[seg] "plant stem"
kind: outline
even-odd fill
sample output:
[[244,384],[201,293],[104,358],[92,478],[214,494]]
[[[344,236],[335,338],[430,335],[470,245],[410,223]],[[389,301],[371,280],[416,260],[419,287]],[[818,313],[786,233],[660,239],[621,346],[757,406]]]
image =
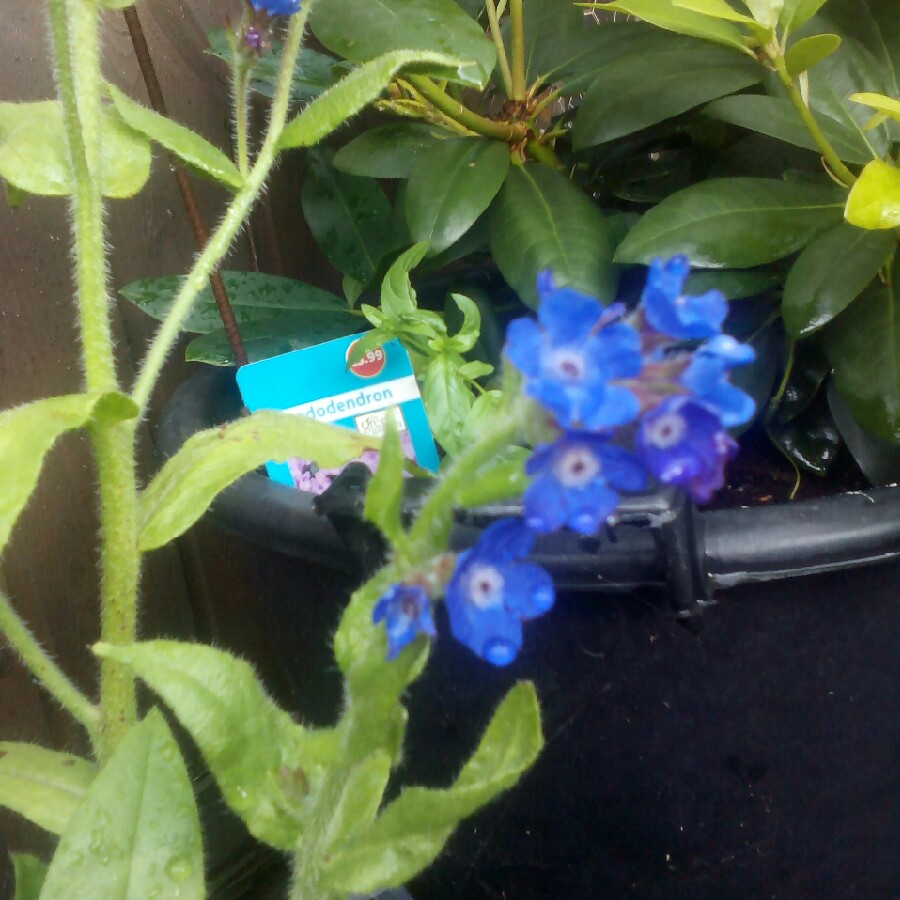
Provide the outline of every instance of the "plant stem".
[[841,180],[845,186],[850,187],[855,183],[856,177],[840,159],[817,123],[810,109],[805,102],[799,89],[787,71],[783,56],[779,54],[770,55],[778,76],[787,94],[789,100],[797,111],[801,119],[820,151],[828,166],[835,176]]
[[232,62],[231,66],[232,78],[233,108],[235,127],[235,149],[238,168],[242,177],[246,179],[249,170],[248,135],[248,94],[250,75],[250,68],[237,47],[232,47]]
[[496,6],[493,0],[485,0],[485,7],[488,17],[491,36],[495,46],[504,87],[507,96],[511,97],[513,92],[511,71],[500,27]]
[[509,7],[510,31],[510,38],[512,54],[512,100],[524,100],[526,95],[525,80],[524,20],[523,15],[523,0],[510,0]]
[[198,257],[183,283],[168,315],[162,324],[149,349],[136,381],[132,397],[142,410],[146,407],[152,390],[166,357],[178,338],[183,323],[196,297],[212,271],[224,256],[253,206],[272,168],[277,152],[277,144],[284,127],[289,107],[291,81],[307,18],[315,0],[307,0],[298,12],[291,17],[277,80],[266,137],[253,166],[244,183],[231,202],[221,222]]
[[5,636],[8,642],[19,655],[30,672],[51,695],[79,722],[85,727],[95,748],[98,742],[97,735],[100,718],[98,708],[73,684],[50,656],[45,652],[27,626],[14,609],[6,596],[0,592],[0,630]]
[[441,112],[477,134],[509,142],[517,142],[523,138],[527,128],[523,123],[511,124],[492,120],[473,112],[441,90],[426,76],[406,74],[405,78],[424,98]]

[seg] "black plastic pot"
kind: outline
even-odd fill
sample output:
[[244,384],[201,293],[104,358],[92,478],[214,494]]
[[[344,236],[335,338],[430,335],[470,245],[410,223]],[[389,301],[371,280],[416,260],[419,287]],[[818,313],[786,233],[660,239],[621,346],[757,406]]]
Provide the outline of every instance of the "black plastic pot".
[[[538,556],[553,572],[561,593],[552,612],[527,627],[523,649],[513,666],[494,670],[449,638],[434,640],[428,667],[408,693],[409,725],[398,783],[444,785],[473,749],[497,702],[518,678],[534,680],[540,697],[546,748],[518,787],[460,826],[438,861],[410,885],[411,895],[432,900],[595,900],[799,900],[893,900],[900,895],[896,849],[898,836],[900,661],[896,641],[900,628],[900,497],[893,487],[789,506],[702,513],[670,493],[629,500],[601,541],[560,534],[539,543]],[[251,474],[221,495],[210,514],[216,522],[258,544],[258,592],[275,652],[292,684],[296,708],[306,721],[328,725],[341,704],[341,688],[328,640],[347,597],[368,564],[355,539],[315,513],[310,497]],[[159,443],[170,454],[194,431],[237,416],[240,406],[230,372],[209,370],[182,386],[163,417]],[[459,546],[471,542],[486,519],[509,510],[499,508],[472,513],[453,534]],[[698,633],[678,624],[726,587],[729,591]],[[438,608],[438,633],[447,634],[443,610]]]
[[[885,561],[900,556],[900,486],[888,486],[816,500],[772,506],[701,512],[674,489],[625,498],[603,536],[587,539],[564,531],[539,540],[533,557],[551,571],[560,589],[621,592],[649,586],[667,587],[681,616],[694,615],[720,591],[741,584],[831,571]],[[215,523],[268,549],[342,572],[354,564],[365,567],[358,544],[315,509],[311,496],[276,483],[260,473],[250,473],[220,495],[209,512]],[[158,441],[165,456],[172,455],[193,432],[236,418],[242,408],[231,370],[210,370],[195,376],[179,388],[161,418]],[[517,507],[500,505],[471,511],[461,518],[452,538],[456,547],[471,544],[481,527],[495,517],[516,513]]]

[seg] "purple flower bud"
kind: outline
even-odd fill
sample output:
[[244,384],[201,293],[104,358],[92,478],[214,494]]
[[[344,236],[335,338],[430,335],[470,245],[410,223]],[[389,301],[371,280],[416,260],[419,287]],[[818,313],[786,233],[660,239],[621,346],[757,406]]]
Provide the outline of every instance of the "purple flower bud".
[[387,659],[391,660],[420,633],[433,638],[436,634],[429,598],[424,588],[419,585],[394,584],[380,597],[373,610],[373,622],[377,624],[384,621],[388,647]]

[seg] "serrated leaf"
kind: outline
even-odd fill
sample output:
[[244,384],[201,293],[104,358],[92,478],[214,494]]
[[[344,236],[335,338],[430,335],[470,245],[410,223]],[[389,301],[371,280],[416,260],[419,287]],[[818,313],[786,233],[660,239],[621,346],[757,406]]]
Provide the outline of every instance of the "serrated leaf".
[[200,645],[157,639],[128,646],[94,645],[98,656],[125,664],[161,698],[196,742],[229,807],[242,818],[252,835],[276,847],[287,849],[294,846],[302,827],[286,807],[291,795],[284,790],[285,776],[296,770],[302,729],[268,696],[250,665],[223,651]]
[[504,142],[481,138],[457,138],[443,141],[425,150],[411,171],[405,198],[405,213],[411,236],[415,241],[429,241],[429,255],[440,253],[462,237],[488,207],[502,185],[510,166],[509,148]]
[[[252,318],[240,326],[242,340],[249,362],[255,362],[352,334],[356,333],[365,326],[360,318],[350,314],[346,307],[343,312],[335,312],[311,310],[306,312],[285,312],[256,320]],[[224,328],[218,328],[189,342],[185,351],[185,359],[190,362],[198,362],[220,366],[235,366],[235,360],[230,343]]]
[[158,710],[152,710],[140,724],[131,729],[112,758],[99,773],[66,830],[46,874],[40,900],[144,900],[155,895],[199,900],[205,896],[203,856],[199,820],[188,774],[173,736]]
[[12,528],[34,489],[42,467],[44,458],[60,435],[67,431],[83,427],[96,414],[103,413],[107,421],[115,421],[136,416],[137,409],[130,399],[117,394],[89,393],[43,399],[0,413],[0,550],[6,545]]
[[454,454],[463,450],[462,431],[474,399],[471,390],[457,369],[462,361],[457,353],[441,353],[429,361],[422,389],[422,397],[431,430],[436,439],[448,453]]
[[491,209],[490,220],[490,243],[494,261],[507,281],[526,305],[537,308],[536,278],[540,271],[550,268],[558,285],[566,285],[610,303],[616,292],[617,270],[612,264],[612,244],[607,223],[597,206],[563,175],[543,165],[511,166],[504,185]]
[[338,170],[354,175],[375,178],[407,178],[415,162],[422,158],[424,151],[436,143],[447,138],[447,133],[434,126],[410,122],[392,122],[366,131],[356,137],[335,153],[333,164]]
[[900,445],[900,254],[895,254],[891,281],[887,285],[876,280],[838,317],[825,330],[825,349],[834,371],[834,381],[855,420],[863,427],[876,436]]
[[[748,94],[722,98],[714,101],[704,108],[704,114],[720,121],[726,122],[785,141],[793,145],[820,152],[816,144],[790,104],[786,100],[759,95]],[[840,158],[846,162],[865,164],[872,159],[871,150],[858,133],[823,115],[812,114],[821,130]]]
[[359,456],[364,450],[378,446],[378,439],[302,416],[281,412],[261,411],[224,426],[199,432],[188,439],[179,451],[169,459],[141,496],[138,548],[148,551],[161,546],[181,534],[197,521],[218,493],[242,476],[270,460],[281,462],[293,457],[307,459],[327,468],[338,466]]
[[772,179],[735,178],[707,180],[671,196],[645,214],[617,249],[615,258],[617,262],[650,263],[654,257],[666,257],[679,253],[687,255],[692,265],[711,268],[749,268],[783,258],[795,252],[840,219],[843,197],[841,189],[815,185],[790,183]]
[[868,285],[888,258],[895,244],[895,238],[890,232],[865,230],[846,223],[841,223],[818,237],[803,250],[792,267],[786,280],[782,302],[782,316],[788,333],[796,337],[804,337],[826,324],[845,309]]
[[837,50],[842,40],[838,35],[830,34],[817,34],[799,40],[790,47],[784,57],[784,61],[787,72],[793,79],[823,60]]
[[2,741],[0,745],[0,805],[14,811],[53,834],[59,835],[64,832],[72,816],[82,802],[97,771],[96,766],[84,759],[70,754],[54,752],[35,745]]
[[378,466],[368,485],[365,498],[364,514],[366,519],[378,527],[389,541],[395,546],[401,543],[405,537],[400,515],[402,495],[402,483],[404,459],[394,416],[387,416],[385,424],[385,430],[382,438]]
[[360,4],[350,0],[318,0],[310,12],[310,26],[313,33],[326,48],[351,61],[364,63],[376,57],[400,50],[411,51],[412,61],[419,60],[429,72],[480,88],[486,85],[496,63],[496,53],[493,45],[480,27],[451,0],[381,0],[376,4]]
[[699,47],[683,46],[634,53],[599,72],[597,79],[582,100],[576,115],[572,138],[575,149],[582,149],[613,140],[663,121],[713,99],[745,88],[761,80],[761,69],[751,60],[745,59],[726,48],[699,45]]
[[[256,272],[221,271],[221,275],[237,324],[241,326],[255,322],[279,312],[322,311],[346,313],[347,305],[341,298],[330,292],[298,280]],[[119,294],[154,318],[161,321],[166,318],[183,280],[180,275],[136,280],[119,289]],[[183,331],[205,334],[220,329],[222,324],[211,288],[207,286],[199,292],[183,325]]]
[[[28,195],[67,196],[73,191],[73,178],[61,106],[57,101],[40,101],[31,103],[0,103],[0,176]],[[104,107],[101,120],[101,188],[104,195],[111,198],[127,198],[139,192],[149,177],[151,161],[150,147],[146,138],[124,125],[115,113]]]
[[[396,50],[360,65],[309,103],[301,112],[287,123],[277,144],[282,149],[313,146],[335,130],[377,98],[398,73],[408,67],[429,64],[440,67],[455,68],[461,63],[458,59],[445,54],[411,50]],[[359,10],[352,18],[358,18],[363,15]]]
[[861,228],[876,230],[897,228],[900,224],[900,171],[897,167],[879,160],[873,160],[867,164],[851,189],[847,199],[845,217],[848,222]]
[[117,112],[127,126],[159,144],[195,171],[221,183],[236,191],[241,187],[243,180],[239,171],[232,161],[221,151],[192,130],[132,100],[110,83],[105,88]]
[[445,790],[409,788],[387,807],[368,830],[356,835],[334,854],[325,866],[325,875],[333,889],[357,892],[367,892],[402,884],[433,860],[458,822],[516,783],[533,762],[543,745],[538,704],[533,685],[524,681],[512,688],[496,711],[476,751],[464,767],[453,786]]
[[14,900],[38,900],[46,873],[47,865],[35,855],[24,853],[10,853],[15,879],[15,891]]
[[391,223],[392,211],[389,203],[376,180],[347,175],[334,169],[327,155],[312,151],[307,156],[307,168],[301,195],[303,213],[308,225],[324,255],[340,272],[367,284],[377,270],[382,258],[393,246]]

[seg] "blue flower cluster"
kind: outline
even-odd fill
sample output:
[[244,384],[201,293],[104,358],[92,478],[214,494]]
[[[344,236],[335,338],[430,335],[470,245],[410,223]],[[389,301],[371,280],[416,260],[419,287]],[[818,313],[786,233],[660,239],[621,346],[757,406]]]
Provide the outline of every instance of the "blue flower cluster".
[[[459,555],[444,592],[451,633],[478,656],[500,667],[513,661],[522,645],[522,623],[548,611],[555,601],[551,577],[537,565],[524,561],[537,535],[565,528],[593,536],[618,506],[619,492],[645,489],[649,476],[664,484],[679,486],[697,502],[706,502],[724,482],[724,465],[737,449],[726,429],[748,422],[755,408],[751,398],[728,381],[730,369],[753,360],[753,349],[722,332],[728,303],[718,290],[691,297],[682,292],[690,268],[684,256],[652,262],[639,306],[630,314],[620,302],[606,308],[596,299],[555,284],[549,271],[538,276],[540,303],[537,319],[515,319],[508,328],[504,355],[523,375],[523,391],[546,411],[557,434],[554,442],[538,447],[525,465],[532,479],[523,496],[523,519],[504,519],[488,527],[473,548]],[[375,607],[374,621],[385,620],[390,659],[419,634],[435,635],[428,596],[423,587],[393,585]]]
[[271,16],[282,15],[290,15],[298,12],[301,6],[301,0],[249,0],[251,7],[257,11],[264,12]]

